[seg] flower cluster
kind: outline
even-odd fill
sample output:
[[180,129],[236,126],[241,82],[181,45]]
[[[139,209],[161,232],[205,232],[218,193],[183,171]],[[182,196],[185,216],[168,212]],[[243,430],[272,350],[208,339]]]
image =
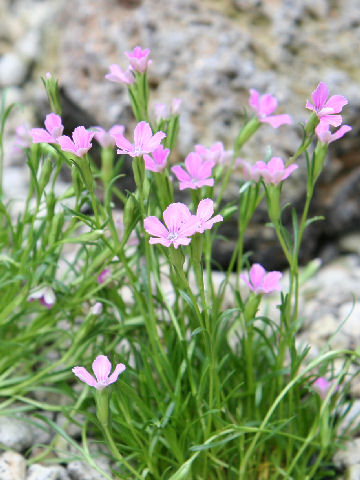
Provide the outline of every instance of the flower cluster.
[[290,176],[291,173],[298,168],[298,164],[293,164],[287,167],[285,167],[283,160],[279,157],[272,157],[268,163],[263,161],[259,161],[252,165],[244,160],[242,160],[239,162],[243,170],[243,175],[246,180],[252,180],[258,182],[261,177],[265,184],[272,184],[276,185]]
[[182,203],[173,203],[168,206],[163,213],[165,227],[156,216],[150,216],[144,219],[144,223],[145,231],[152,236],[149,241],[150,245],[158,243],[166,247],[173,245],[176,249],[181,245],[188,245],[191,241],[191,237],[196,233],[202,233],[206,230],[212,228],[213,224],[224,220],[221,215],[212,216],[214,212],[214,202],[210,199],[202,199],[198,205],[196,215],[192,215],[188,207]]
[[[306,102],[306,108],[312,111],[317,115],[319,122],[315,130],[318,139],[323,143],[330,143],[340,138],[353,128],[347,125],[340,126],[342,122],[342,117],[340,113],[345,105],[347,105],[348,101],[343,95],[332,95],[329,99],[329,91],[328,87],[324,82],[320,82],[316,89],[312,93],[312,103],[309,101]],[[333,133],[331,133],[330,126],[337,127],[341,127]]]
[[108,80],[115,83],[121,83],[127,85],[132,85],[135,81],[135,73],[137,72],[141,74],[145,73],[148,67],[151,63],[151,60],[149,59],[150,49],[142,49],[139,45],[131,51],[124,52],[127,57],[129,61],[129,66],[124,72],[119,65],[115,64],[110,65],[110,73],[106,74],[105,77]]

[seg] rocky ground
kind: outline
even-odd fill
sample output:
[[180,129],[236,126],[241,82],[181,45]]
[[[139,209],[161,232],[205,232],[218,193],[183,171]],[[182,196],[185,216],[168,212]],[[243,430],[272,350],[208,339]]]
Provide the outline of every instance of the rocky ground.
[[[20,102],[24,106],[15,110],[9,122],[4,185],[9,196],[21,199],[28,180],[23,157],[12,154],[12,139],[16,126],[25,121],[32,126],[40,126],[48,109],[45,95],[41,88],[40,76],[50,71],[60,79],[64,108],[64,122],[69,133],[76,125],[101,125],[107,128],[116,123],[125,123],[128,132],[132,130],[133,122],[125,89],[103,79],[111,63],[126,64],[123,52],[137,45],[151,48],[153,62],[150,72],[153,101],[170,102],[173,97],[182,97],[181,130],[177,156],[180,160],[198,143],[209,146],[220,139],[229,149],[241,125],[247,105],[249,87],[275,94],[279,100],[279,113],[291,113],[295,125],[277,130],[264,127],[241,155],[253,161],[263,159],[268,145],[272,144],[274,155],[291,155],[299,140],[300,130],[297,123],[306,121],[307,115],[303,105],[320,80],[328,83],[332,92],[344,94],[350,101],[344,112],[344,122],[353,126],[353,130],[341,141],[331,146],[329,160],[314,201],[313,214],[325,215],[327,221],[316,224],[306,239],[303,261],[319,256],[324,263],[317,273],[302,286],[300,310],[305,319],[298,341],[312,344],[310,355],[316,354],[329,340],[332,348],[357,348],[360,338],[360,235],[360,155],[359,151],[360,65],[357,54],[360,41],[360,6],[358,0],[182,0],[86,0],[73,0],[70,10],[66,0],[1,0],[0,5],[0,88],[8,87],[8,101]],[[102,478],[100,473],[74,459],[65,467],[34,464],[26,469],[23,454],[36,443],[49,443],[50,433],[35,427],[24,414],[23,418],[0,417],[0,442],[11,450],[0,454],[0,480],[93,480]],[[262,262],[269,270],[283,264],[270,236],[258,236],[265,215],[260,212],[253,225],[247,242],[255,252],[254,259]],[[348,469],[347,479],[360,479],[359,438],[355,438],[345,451],[336,456],[337,465]],[[296,203],[300,203],[304,191],[303,167],[285,194]],[[353,386],[354,403],[353,414],[360,412],[360,386],[357,380]],[[237,196],[239,177],[235,175],[228,198]],[[225,263],[232,245],[228,243],[220,249],[225,253],[218,259]],[[339,333],[331,340],[332,334],[352,310],[351,315]],[[103,455],[101,465],[105,472],[110,473],[109,461]],[[57,422],[64,421],[55,415],[51,418]],[[79,430],[70,434],[78,439]]]

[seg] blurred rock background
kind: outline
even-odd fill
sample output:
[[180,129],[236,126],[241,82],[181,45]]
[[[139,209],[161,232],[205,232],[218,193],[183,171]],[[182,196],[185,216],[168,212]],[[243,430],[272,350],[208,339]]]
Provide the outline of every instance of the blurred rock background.
[[[274,155],[286,158],[296,150],[301,134],[299,123],[306,121],[310,113],[303,106],[319,82],[324,80],[329,86],[332,94],[343,94],[350,100],[343,113],[344,122],[354,128],[345,138],[330,145],[328,161],[313,203],[312,215],[325,215],[326,220],[312,225],[307,234],[302,252],[302,262],[319,255],[325,262],[344,252],[360,252],[360,164],[359,141],[360,119],[360,0],[181,0],[41,0],[0,0],[0,88],[8,87],[8,101],[17,101],[24,107],[16,109],[9,123],[8,132],[11,138],[17,125],[26,121],[32,126],[42,126],[49,105],[39,77],[49,71],[59,79],[64,103],[64,123],[68,134],[77,125],[110,127],[115,123],[125,124],[127,134],[131,134],[134,123],[125,87],[104,80],[110,64],[117,63],[126,68],[127,60],[123,53],[137,45],[150,48],[153,62],[150,68],[151,101],[169,103],[175,97],[182,98],[181,125],[178,151],[172,161],[180,161],[199,143],[208,147],[220,140],[229,150],[243,123],[245,112],[252,114],[248,106],[249,88],[256,88],[262,93],[274,94],[280,103],[276,113],[290,113],[294,125],[280,127],[277,131],[265,124],[241,153],[243,158],[252,161],[264,159],[270,144]],[[255,253],[251,259],[262,262],[267,269],[282,268],[285,264],[270,228],[262,227],[267,218],[264,208],[260,208],[249,231],[246,247]],[[6,146],[6,187],[12,196],[21,194],[27,177],[24,157],[14,155],[9,141]],[[285,186],[285,197],[301,206],[304,194],[304,161],[302,157],[300,169]],[[230,240],[217,245],[217,259],[225,266],[234,245]],[[228,191],[228,198],[237,198],[241,175],[237,172]],[[231,222],[224,226],[222,233],[230,238],[236,230]]]

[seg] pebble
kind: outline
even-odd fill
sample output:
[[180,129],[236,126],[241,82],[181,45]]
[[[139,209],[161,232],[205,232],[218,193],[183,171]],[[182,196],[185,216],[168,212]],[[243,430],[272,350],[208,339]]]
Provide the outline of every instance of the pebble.
[[2,416],[4,417],[0,417],[0,443],[6,446],[7,448],[15,450],[17,452],[21,452],[33,445],[35,439],[34,438],[30,423],[28,423],[20,418],[8,417]]
[[[70,475],[72,480],[106,480],[106,477],[93,468],[88,464],[79,460],[75,460],[68,464],[67,469]],[[107,474],[111,476],[111,472],[110,463],[105,457],[99,457],[95,459],[95,461],[99,468]]]
[[27,474],[26,480],[71,480],[64,467],[56,465],[52,466],[45,466],[38,464],[34,464],[29,467]]
[[0,58],[0,87],[5,87],[17,85],[22,85],[25,80],[27,73],[28,69],[26,63],[22,60],[18,54],[12,52],[8,52]]
[[0,480],[25,480],[26,462],[23,456],[16,452],[12,451],[7,451],[0,455]]

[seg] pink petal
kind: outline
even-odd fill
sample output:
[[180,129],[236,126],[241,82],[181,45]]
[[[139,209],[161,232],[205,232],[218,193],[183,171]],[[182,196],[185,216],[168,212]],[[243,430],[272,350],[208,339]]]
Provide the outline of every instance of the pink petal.
[[315,106],[317,110],[319,110],[323,107],[325,102],[329,95],[329,91],[327,86],[324,82],[320,82],[319,84],[312,94],[312,99]]
[[77,154],[77,150],[73,141],[68,136],[64,135],[57,138],[57,142],[58,142],[62,150],[67,152],[74,153],[75,155]]
[[282,277],[282,273],[277,271],[273,271],[266,274],[264,279],[263,282],[262,287],[266,294],[276,290],[281,290],[281,285],[280,287],[279,282]]
[[210,219],[214,212],[214,204],[213,200],[209,199],[203,199],[198,204],[196,216],[198,216],[201,220],[205,221]]
[[119,154],[129,154],[129,153],[134,151],[134,146],[122,135],[116,135],[115,140],[116,138],[116,144],[119,149],[117,152]]
[[240,274],[240,278],[246,283],[249,288],[249,289],[253,291],[254,289],[253,285],[250,283],[246,274]]
[[333,113],[339,113],[346,104],[348,104],[348,100],[343,96],[339,95],[334,95],[330,97],[326,103],[326,108],[331,108],[333,111]]
[[212,179],[199,180],[195,182],[192,182],[195,187],[196,188],[200,188],[204,186],[208,186],[212,187],[214,184],[214,179],[210,178]]
[[326,123],[335,127],[337,127],[341,125],[342,121],[342,116],[340,115],[321,115],[320,118],[321,122]]
[[185,159],[185,166],[188,171],[190,175],[190,177],[193,177],[198,178],[198,174],[201,167],[203,161],[201,156],[194,152],[190,152]]
[[191,241],[191,238],[185,237],[179,237],[173,241],[174,248],[177,249],[179,245],[189,245]]
[[146,232],[151,235],[156,236],[154,237],[166,238],[169,232],[168,231],[158,218],[154,216],[150,216],[144,219],[144,227]]
[[147,144],[151,138],[152,136],[152,131],[150,126],[147,122],[143,121],[140,121],[136,126],[134,132],[134,138],[135,148],[143,149]]
[[146,146],[146,150],[147,148],[148,152],[152,152],[157,148],[159,147],[162,140],[162,139],[166,137],[166,135],[164,132],[160,131],[154,134],[147,143]]
[[283,171],[285,167],[284,168],[284,163],[282,159],[279,157],[272,157],[268,163],[267,166],[268,171],[272,174],[278,171]]
[[249,104],[254,110],[258,112],[259,110],[259,93],[258,91],[254,89],[250,89],[250,93]]
[[[198,219],[195,215],[190,215],[190,216],[185,222],[181,224],[179,229],[178,230],[178,234],[180,238],[188,237],[193,235],[197,230],[199,220]],[[177,240],[179,241],[179,237]]]
[[89,386],[96,387],[97,383],[94,377],[83,367],[75,366],[72,370],[73,373],[83,382],[89,385]]
[[163,218],[166,225],[169,231],[173,232],[177,231],[182,222],[186,221],[187,219],[191,217],[191,213],[186,205],[182,203],[178,202],[179,203],[173,203],[168,206],[163,213]]
[[265,274],[265,269],[259,264],[253,264],[253,265],[250,270],[249,274],[250,282],[253,286],[255,289],[262,286]]
[[199,179],[205,179],[211,176],[212,172],[212,168],[215,166],[215,162],[211,160],[205,160],[199,167],[197,177]]
[[41,142],[48,143],[56,143],[56,141],[53,136],[48,133],[45,129],[39,128],[34,128],[30,130],[30,135],[32,136],[33,142],[34,143],[43,143]]
[[117,381],[118,377],[126,368],[126,367],[124,364],[120,363],[121,364],[117,364],[115,369],[108,379],[107,382],[108,385],[113,383]]
[[191,181],[191,178],[185,170],[180,166],[175,166],[171,168],[171,170],[175,175],[179,181]]
[[110,129],[108,133],[113,136],[118,135],[123,135],[124,131],[125,131],[125,127],[123,125],[117,124],[110,128]]
[[63,127],[61,118],[58,114],[51,113],[46,116],[45,123],[46,130],[55,138],[61,136],[63,132],[64,127]]
[[152,157],[147,154],[144,154],[143,156],[145,165],[145,169],[150,171],[157,172],[159,167],[155,162]]
[[98,355],[93,362],[92,367],[94,373],[98,383],[102,384],[106,383],[111,370],[111,363],[107,357],[108,356],[102,355]]
[[352,130],[352,127],[348,125],[342,125],[333,135],[332,133],[331,139],[329,143],[330,143],[338,139],[343,137],[346,133]]
[[76,146],[80,149],[90,149],[92,145],[90,143],[95,134],[95,132],[88,132],[84,126],[80,126],[75,128],[72,134],[72,137]]
[[292,122],[291,118],[289,115],[285,114],[281,114],[279,115],[268,116],[259,120],[262,121],[260,122],[270,124],[273,128],[277,128],[282,125],[287,124],[291,124]]
[[259,113],[262,115],[267,116],[271,114],[277,107],[277,101],[275,97],[269,94],[265,94],[260,98],[259,109]]
[[167,239],[168,238],[160,238],[150,237],[149,242],[151,244],[162,244],[163,246],[168,247],[171,245],[172,241]]

